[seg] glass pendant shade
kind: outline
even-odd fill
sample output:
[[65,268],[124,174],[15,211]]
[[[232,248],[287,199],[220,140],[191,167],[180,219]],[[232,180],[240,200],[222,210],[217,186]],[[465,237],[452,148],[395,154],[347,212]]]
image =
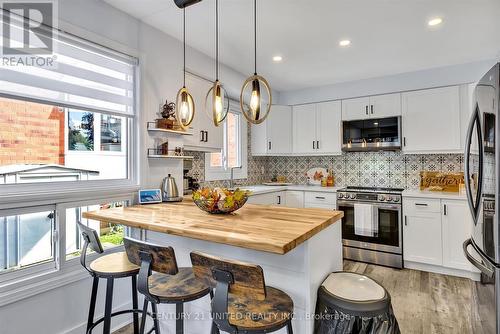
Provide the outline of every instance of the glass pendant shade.
[[193,99],[191,95],[188,91],[186,87],[182,87],[179,91],[177,95],[176,104],[177,108],[176,109],[176,118],[178,123],[185,131],[193,121],[195,113],[195,105]]
[[221,85],[220,81],[216,80],[213,86],[209,90],[206,96],[205,102],[206,110],[208,115],[213,121],[215,126],[219,126],[226,118],[229,111],[229,100],[228,95],[225,89]]
[[265,121],[271,109],[272,99],[271,89],[266,79],[259,75],[255,74],[247,79],[243,85],[240,95],[240,107],[245,118],[251,123],[256,124],[260,124]]

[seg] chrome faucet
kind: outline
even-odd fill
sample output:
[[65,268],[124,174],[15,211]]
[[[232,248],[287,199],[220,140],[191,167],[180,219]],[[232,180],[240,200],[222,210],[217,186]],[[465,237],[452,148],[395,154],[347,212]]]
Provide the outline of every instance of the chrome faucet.
[[234,169],[240,169],[243,167],[241,166],[237,166],[239,167],[234,167],[230,168],[230,189],[233,189],[234,187]]

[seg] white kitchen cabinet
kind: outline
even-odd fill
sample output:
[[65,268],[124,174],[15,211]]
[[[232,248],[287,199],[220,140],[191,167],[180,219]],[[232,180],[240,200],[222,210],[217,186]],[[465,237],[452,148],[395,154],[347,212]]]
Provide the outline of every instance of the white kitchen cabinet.
[[293,106],[293,152],[298,154],[311,153],[315,152],[316,138],[316,104],[309,104],[307,105]]
[[304,208],[319,208],[331,210],[336,210],[336,193],[318,192],[306,192],[304,198]]
[[205,111],[205,97],[212,84],[209,82],[187,74],[186,79],[186,85],[189,89],[195,104],[195,115],[189,131],[194,134],[191,136],[184,136],[184,148],[187,150],[209,152],[216,152],[222,150],[223,144],[223,125],[215,126],[212,120]]
[[304,192],[302,191],[290,191],[290,190],[285,192],[285,205],[286,207],[297,208],[303,208],[304,206]]
[[285,206],[286,202],[285,192],[283,191],[279,191],[281,192],[275,192],[262,194],[258,194],[250,196],[247,202],[247,203],[252,204],[268,205]]
[[403,224],[403,254],[406,267],[416,269],[425,270],[467,277],[478,273],[464,256],[462,246],[464,241],[470,237],[473,222],[466,201],[462,199],[414,198],[404,197],[403,202],[404,219]]
[[364,97],[360,98],[357,98],[342,100],[342,120],[346,121],[349,120],[358,120],[362,119],[369,118],[369,107],[370,101],[369,97]]
[[316,149],[319,153],[326,154],[341,154],[341,146],[342,142],[341,137],[341,130],[342,125],[341,114],[341,101],[333,101],[331,102],[326,102],[317,104],[316,111],[316,127],[317,145]]
[[329,154],[334,155],[341,154],[341,101],[332,101],[323,103],[295,106],[293,108],[293,150],[294,154],[321,155]]
[[442,244],[441,213],[433,208],[439,208],[440,199],[405,199],[403,210],[405,214],[403,224],[403,256],[405,261],[409,261],[439,266],[443,265]]
[[452,200],[442,200],[442,226],[443,248],[443,266],[456,269],[468,270],[472,269],[470,262],[465,257],[462,248],[463,242],[470,237],[473,222],[466,201]]
[[292,112],[290,106],[285,106],[273,105],[267,119],[261,124],[251,126],[251,142],[252,154],[256,156],[261,155],[283,155],[292,153]]
[[367,97],[342,100],[342,120],[346,121],[349,120],[358,120],[372,118],[380,118],[397,116],[401,116],[401,94],[399,93],[379,95]]
[[402,94],[402,115],[403,149],[403,153],[445,153],[462,152],[461,143],[461,124],[460,101],[460,86],[447,87],[408,92]]
[[370,97],[370,118],[381,118],[388,117],[401,116],[401,93],[395,93],[393,94],[376,95]]

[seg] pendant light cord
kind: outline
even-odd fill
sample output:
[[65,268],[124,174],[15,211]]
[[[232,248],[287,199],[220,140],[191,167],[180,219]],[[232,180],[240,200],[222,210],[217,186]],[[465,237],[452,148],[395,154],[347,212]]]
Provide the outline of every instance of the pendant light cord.
[[216,0],[216,81],[220,80],[219,79],[219,14],[218,12],[219,8],[218,4],[218,0]]
[[185,89],[186,83],[186,19],[185,6],[183,9],[183,85]]
[[257,9],[256,0],[254,0],[254,74],[257,75]]

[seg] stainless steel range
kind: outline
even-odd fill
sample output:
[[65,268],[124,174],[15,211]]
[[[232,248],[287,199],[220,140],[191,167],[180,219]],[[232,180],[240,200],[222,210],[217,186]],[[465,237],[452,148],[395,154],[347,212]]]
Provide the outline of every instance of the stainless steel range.
[[342,229],[344,258],[359,261],[399,268],[403,268],[402,243],[402,194],[403,189],[391,188],[349,187],[337,191],[337,208],[345,213],[342,222]]

